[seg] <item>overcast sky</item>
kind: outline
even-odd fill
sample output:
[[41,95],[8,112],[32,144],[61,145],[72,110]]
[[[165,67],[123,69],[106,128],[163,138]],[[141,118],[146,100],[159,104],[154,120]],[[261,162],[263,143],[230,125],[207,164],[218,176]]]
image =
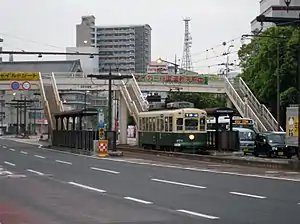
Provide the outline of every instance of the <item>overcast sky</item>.
[[[236,39],[233,43],[236,47],[232,51],[237,51],[241,43],[238,37],[250,31],[250,21],[259,14],[259,0],[150,0],[111,0],[107,1],[99,0],[0,0],[1,5],[0,24],[0,35],[4,40],[3,47],[7,50],[12,50],[65,51],[66,46],[75,46],[75,25],[81,23],[81,15],[95,15],[97,25],[140,24],[148,23],[152,28],[152,60],[162,57],[168,60],[173,60],[175,53],[180,58],[182,57],[183,45],[184,24],[182,20],[185,16],[191,18],[191,31],[193,40],[192,47],[192,58],[195,70],[201,72],[216,72],[220,67],[214,65],[225,61],[224,57],[214,58],[224,52],[224,47],[215,47],[225,41]],[[22,56],[15,59],[32,60],[29,56]],[[48,56],[41,60],[58,59],[58,57]],[[232,53],[230,61],[236,59]],[[206,49],[210,49],[207,53],[203,53]]]

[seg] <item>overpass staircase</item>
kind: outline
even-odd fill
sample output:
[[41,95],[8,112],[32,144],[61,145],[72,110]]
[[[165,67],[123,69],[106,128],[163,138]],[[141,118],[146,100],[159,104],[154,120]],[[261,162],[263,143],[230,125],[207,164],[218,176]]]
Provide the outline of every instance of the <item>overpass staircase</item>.
[[[224,79],[225,83],[225,90],[227,95],[238,111],[241,116],[250,118],[255,121],[257,131],[278,131],[278,123],[274,117],[265,105],[260,103],[254,95],[250,89],[243,80],[242,78],[238,77],[233,79],[229,79],[225,77]],[[282,127],[280,127],[280,130],[283,131]]]
[[[58,90],[56,83],[55,77],[53,73],[45,75],[40,74],[40,85],[41,97],[44,107],[45,115],[48,122],[49,131],[50,135],[55,128],[56,126],[56,121],[54,115],[56,113],[63,112],[64,110],[63,104],[60,98]],[[64,120],[64,128],[66,127],[66,123]]]
[[128,83],[123,81],[124,80],[121,81],[120,92],[124,99],[131,116],[133,116],[135,122],[138,124],[138,113],[145,111],[147,111],[149,107],[149,103],[145,99],[137,82],[135,78],[134,74],[132,74],[132,79],[129,80]]

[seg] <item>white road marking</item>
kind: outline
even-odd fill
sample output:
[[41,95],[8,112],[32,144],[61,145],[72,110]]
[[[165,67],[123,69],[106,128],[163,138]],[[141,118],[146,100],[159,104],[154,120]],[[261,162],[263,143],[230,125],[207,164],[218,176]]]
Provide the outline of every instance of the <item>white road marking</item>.
[[175,210],[182,213],[185,213],[191,215],[200,217],[209,219],[213,220],[220,219],[219,217],[208,215],[195,212],[186,210],[179,209],[181,210]]
[[104,193],[107,191],[100,189],[96,188],[85,185],[80,184],[78,183],[72,182],[68,182],[68,184],[79,187],[90,190],[95,191],[100,193]]
[[110,173],[114,174],[118,174],[121,173],[116,171],[110,170],[102,169],[94,167],[90,167],[90,169],[98,171]]
[[27,169],[28,172],[34,173],[38,175],[42,175],[41,176],[45,174],[31,169]]
[[72,163],[70,162],[59,160],[55,160],[55,162],[69,165],[72,165]]
[[153,181],[164,183],[176,185],[187,187],[202,189],[204,189],[207,187],[195,185],[183,183],[172,181],[165,180],[159,179],[150,179]]
[[24,151],[20,151],[21,154],[27,155],[28,153]]
[[279,171],[265,171],[266,174],[275,174],[279,173]]
[[139,199],[132,197],[124,197],[124,199],[133,201],[145,204],[153,204],[153,202],[151,202]]
[[5,161],[4,160],[4,164],[12,166],[17,166],[15,164]]
[[41,159],[45,159],[45,157],[43,156],[38,155],[34,155],[34,157],[41,158]]
[[299,172],[283,172],[286,174],[290,174],[295,175],[296,174],[300,174]]
[[300,205],[300,203],[297,204]]
[[229,192],[229,193],[234,195],[243,196],[255,198],[260,199],[266,199],[266,197],[264,196],[255,195],[243,193],[237,192]]
[[[16,150],[12,148],[8,149],[11,151],[15,151]],[[4,148],[4,147],[3,146],[3,148]]]
[[4,148],[8,148],[6,146],[2,146]]
[[[296,182],[300,182],[300,179],[291,178],[279,177],[262,175],[254,174],[246,174],[234,172],[228,172],[216,170],[212,170],[189,167],[179,166],[174,166],[173,168],[184,170],[187,170],[199,172],[206,172],[218,174],[222,174],[236,176],[248,177],[255,178],[259,178],[275,180],[289,181]],[[45,148],[40,145],[40,144],[29,142],[25,142],[17,141],[13,139],[10,140],[18,142],[22,144],[36,145],[40,146],[37,148],[40,148],[46,151],[48,151],[65,154],[75,156],[88,158],[92,159],[107,160],[115,162],[122,162],[135,164],[140,165],[158,166],[163,168],[167,165],[154,163],[135,162],[122,159],[106,158],[93,157],[86,155],[76,154],[69,152],[60,151],[53,149]],[[210,162],[201,161],[204,163],[208,163]]]

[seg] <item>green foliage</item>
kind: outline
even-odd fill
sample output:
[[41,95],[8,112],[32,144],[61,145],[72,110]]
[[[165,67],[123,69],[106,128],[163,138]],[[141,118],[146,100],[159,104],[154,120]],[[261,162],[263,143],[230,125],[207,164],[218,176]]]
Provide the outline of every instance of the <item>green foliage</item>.
[[226,105],[226,96],[221,94],[198,93],[190,93],[174,92],[170,92],[168,96],[171,101],[187,101],[193,103],[194,103],[195,108],[208,108],[221,107],[225,107]]
[[[241,62],[242,72],[241,76],[258,99],[262,103],[271,109],[272,114],[276,114],[277,78],[277,65],[278,45],[280,48],[280,64],[279,68],[280,76],[280,102],[282,118],[284,122],[285,108],[290,104],[296,103],[297,83],[297,54],[299,47],[299,32],[297,29],[290,27],[271,27],[260,35],[261,37],[256,37],[248,44],[242,46],[238,54]],[[262,37],[264,36],[270,36],[274,38]],[[286,37],[284,38],[277,38],[275,37]]]

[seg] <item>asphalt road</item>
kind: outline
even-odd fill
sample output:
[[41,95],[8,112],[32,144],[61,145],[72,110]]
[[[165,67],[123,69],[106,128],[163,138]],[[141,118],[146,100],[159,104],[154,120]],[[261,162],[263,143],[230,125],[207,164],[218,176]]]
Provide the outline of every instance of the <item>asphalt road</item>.
[[[166,224],[171,223],[224,223],[228,224],[243,223],[281,223],[300,223],[300,182],[296,180],[290,180],[270,179],[256,176],[238,175],[222,172],[211,172],[207,170],[182,168],[144,163],[121,159],[99,159],[69,154],[43,149],[36,146],[0,139],[0,164],[7,173],[0,177],[0,222],[7,223],[4,219],[14,219],[31,220],[27,223],[150,223]],[[5,214],[19,214],[18,217],[5,217]],[[25,176],[14,176],[14,174],[20,174]],[[1,210],[12,212],[5,212],[1,215]]]

